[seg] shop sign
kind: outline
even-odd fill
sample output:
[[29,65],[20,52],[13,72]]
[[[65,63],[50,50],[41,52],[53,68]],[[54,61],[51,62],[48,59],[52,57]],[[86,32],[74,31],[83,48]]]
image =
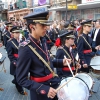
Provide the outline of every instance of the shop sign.
[[67,7],[70,11],[70,9],[75,10],[77,9],[77,5],[68,5]]
[[42,12],[47,11],[47,7],[40,7],[42,8],[38,8],[34,9],[34,13],[38,13]]

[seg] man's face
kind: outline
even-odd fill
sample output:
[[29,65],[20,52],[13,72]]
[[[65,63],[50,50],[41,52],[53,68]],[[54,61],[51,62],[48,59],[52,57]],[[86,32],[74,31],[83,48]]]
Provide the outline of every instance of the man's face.
[[17,38],[19,38],[20,32],[17,32],[13,33],[13,36]]
[[38,24],[34,25],[34,30],[37,36],[41,37],[45,36],[47,28],[47,26],[46,25],[37,23]]
[[9,32],[11,30],[12,26],[10,25],[8,27],[7,25]]
[[98,21],[95,23],[95,27],[98,28],[100,27],[100,25]]

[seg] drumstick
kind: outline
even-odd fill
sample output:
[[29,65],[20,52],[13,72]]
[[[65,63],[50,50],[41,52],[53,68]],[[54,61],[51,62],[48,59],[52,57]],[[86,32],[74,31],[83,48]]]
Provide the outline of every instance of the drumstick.
[[[72,76],[74,76],[73,72],[70,66],[70,65],[66,59],[66,62],[71,72]],[[65,58],[66,58],[65,54],[64,57]]]
[[72,80],[78,75],[78,73],[75,75],[69,80],[62,85],[57,88],[56,90],[57,92],[67,84]]

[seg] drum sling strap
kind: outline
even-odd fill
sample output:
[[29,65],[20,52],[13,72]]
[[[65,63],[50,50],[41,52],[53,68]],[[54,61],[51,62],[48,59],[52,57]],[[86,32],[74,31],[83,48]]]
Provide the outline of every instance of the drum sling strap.
[[[64,48],[62,48],[69,58],[72,59],[70,55],[68,53]],[[74,62],[74,60],[72,60],[73,64],[73,67],[75,65]]]
[[11,41],[14,46],[18,49],[19,49],[17,45],[12,41]]
[[43,62],[53,75],[53,77],[58,76],[56,73],[55,75],[55,73],[51,68],[49,64],[42,58],[44,57],[40,57],[42,56],[34,49],[36,48],[34,48],[30,45],[27,46],[35,53],[38,58],[39,56],[39,59]]
[[82,37],[88,45],[92,51],[92,49],[90,45],[86,39],[85,39],[83,35]]
[[72,59],[68,53],[64,48],[62,48],[63,50],[67,55],[70,59]]
[[8,37],[10,40],[10,38],[7,34],[6,37]]
[[46,33],[46,35],[50,41],[51,43],[52,41],[48,35]]

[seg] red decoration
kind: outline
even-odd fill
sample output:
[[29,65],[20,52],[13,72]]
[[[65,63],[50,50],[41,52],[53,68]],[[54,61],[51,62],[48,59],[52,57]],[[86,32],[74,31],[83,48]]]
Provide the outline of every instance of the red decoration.
[[41,90],[40,93],[42,94],[46,94],[46,91],[45,90]]
[[61,46],[61,42],[60,38],[57,38],[55,44],[57,47]]
[[80,31],[80,30],[82,27],[83,26],[79,26],[76,31]]

